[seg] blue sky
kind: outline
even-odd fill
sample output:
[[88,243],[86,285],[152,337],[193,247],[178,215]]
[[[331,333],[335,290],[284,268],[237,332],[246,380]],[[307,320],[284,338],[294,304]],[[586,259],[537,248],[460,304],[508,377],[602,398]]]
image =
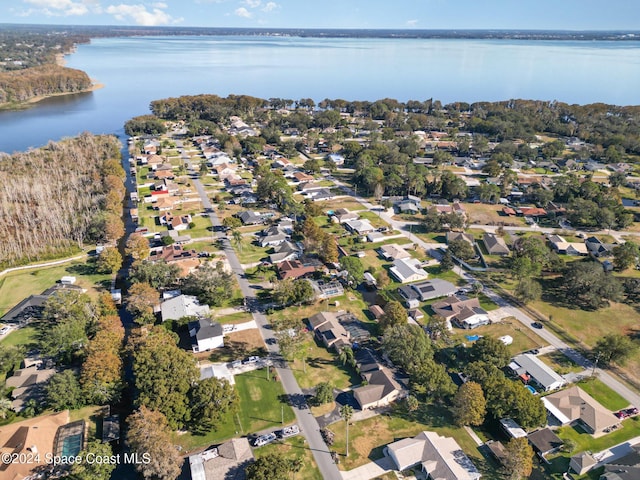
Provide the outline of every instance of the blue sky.
[[477,29],[553,29],[576,30],[640,30],[640,1],[634,0],[380,0],[163,0],[155,1],[133,0],[0,0],[0,23],[74,24],[87,25],[148,25],[222,27],[306,28]]

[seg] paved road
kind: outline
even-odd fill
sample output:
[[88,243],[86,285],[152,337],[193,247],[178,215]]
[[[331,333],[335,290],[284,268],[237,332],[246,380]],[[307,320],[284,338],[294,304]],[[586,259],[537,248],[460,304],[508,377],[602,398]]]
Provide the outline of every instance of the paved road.
[[[319,432],[320,427],[311,412],[307,404],[303,393],[290,369],[281,367],[276,369],[285,391],[289,396],[302,433],[305,437],[323,478],[327,480],[342,480],[342,475],[333,461],[330,453]],[[263,307],[256,295],[256,291],[246,278],[245,273],[231,244],[223,232],[218,232],[214,235],[223,242],[223,250],[237,279],[244,297],[268,349],[269,353],[274,356],[279,357],[279,347],[275,341],[275,337],[266,317],[263,312]],[[222,225],[218,218],[200,180],[193,179],[194,184],[201,198],[204,207],[210,218],[214,229]]]
[[[536,329],[531,325],[536,321],[490,289],[485,288],[484,292],[504,311],[518,320],[527,328],[534,332],[577,364],[587,369],[593,369],[594,365],[590,360],[561,340],[549,330],[543,329]],[[631,405],[640,406],[640,395],[631,389],[604,370],[596,368],[594,372],[602,382],[624,397]],[[392,215],[386,212],[380,212],[380,217],[399,230],[414,243],[424,248],[433,255],[438,253],[437,249],[441,244],[436,245],[427,243],[407,230],[407,226],[416,223],[393,220]],[[345,192],[351,195],[360,203],[368,209],[379,208],[362,198],[357,196],[349,187],[338,181],[334,180]],[[471,283],[476,281],[472,275],[458,267],[453,270],[463,278]],[[528,227],[515,228],[521,230],[529,229],[543,231],[556,229],[548,229]],[[495,226],[487,226],[473,225],[477,227],[481,227],[490,231],[499,228]],[[636,234],[632,232],[616,232],[620,234]],[[512,227],[506,227],[505,230],[515,229]]]

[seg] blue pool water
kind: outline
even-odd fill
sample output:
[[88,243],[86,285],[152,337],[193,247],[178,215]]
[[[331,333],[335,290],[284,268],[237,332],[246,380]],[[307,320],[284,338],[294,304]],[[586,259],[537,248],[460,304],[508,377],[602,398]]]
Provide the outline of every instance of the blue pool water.
[[526,387],[532,394],[536,394],[536,390],[532,387],[530,385],[526,385]]
[[82,445],[82,433],[79,434],[71,435],[65,438],[64,437],[62,448],[62,456],[69,457],[76,456],[80,453]]

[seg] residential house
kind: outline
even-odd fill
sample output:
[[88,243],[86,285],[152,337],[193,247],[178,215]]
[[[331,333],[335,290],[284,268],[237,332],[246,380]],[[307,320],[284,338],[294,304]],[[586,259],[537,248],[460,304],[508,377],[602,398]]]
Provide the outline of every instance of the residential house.
[[405,198],[399,201],[394,204],[394,209],[396,213],[403,214],[416,214],[420,213],[421,209],[421,198],[409,195]]
[[509,255],[510,251],[504,239],[494,234],[490,233],[483,233],[483,242],[488,254],[493,255],[497,255],[504,256]]
[[367,234],[366,237],[367,241],[373,243],[384,241],[386,237],[383,233],[378,231],[374,231]]
[[385,453],[392,461],[398,472],[420,465],[429,480],[477,480],[481,478],[481,474],[459,445],[454,438],[441,436],[435,432],[424,431],[413,438],[406,438],[389,444],[385,449]]
[[629,453],[621,457],[611,461],[604,465],[604,470],[600,478],[602,480],[635,480],[640,479],[640,445],[635,445],[630,448]]
[[148,260],[153,262],[158,261],[163,261],[167,263],[175,263],[181,269],[179,274],[182,278],[196,269],[200,265],[200,261],[198,257],[198,253],[193,249],[189,250],[184,250],[182,246],[174,244],[172,245],[164,246],[160,249],[152,250]]
[[179,235],[178,231],[172,230],[164,231],[159,233],[159,238],[170,237],[172,240],[172,244],[181,245],[187,244],[191,242],[191,236],[187,234]]
[[210,310],[208,304],[201,304],[195,296],[185,295],[179,295],[163,301],[160,307],[161,311],[162,321],[171,320],[178,320],[185,317],[197,317],[199,318],[206,317],[210,314]]
[[285,241],[290,237],[278,226],[272,226],[260,232],[262,233],[262,237],[258,239],[259,245],[264,248],[269,246],[273,247],[279,245]]
[[534,383],[540,388],[545,391],[550,391],[558,389],[566,385],[566,381],[552,369],[535,355],[527,353],[515,356],[509,366],[511,370],[523,380],[525,384]]
[[344,164],[345,160],[344,156],[341,155],[336,153],[332,153],[327,156],[327,159],[337,166],[341,166]]
[[528,440],[535,452],[543,459],[545,459],[547,455],[550,455],[560,450],[564,444],[564,443],[553,431],[548,428],[544,428],[536,431],[528,435]]
[[475,240],[473,235],[461,232],[450,231],[446,233],[446,242],[448,245],[451,241],[458,240],[464,240],[472,246],[474,246]]
[[314,182],[315,178],[311,175],[298,171],[293,174],[293,178],[299,183],[305,183]]
[[387,244],[389,245],[384,245],[377,249],[377,251],[385,260],[389,261],[393,261],[398,259],[402,259],[411,257],[411,255],[403,248],[396,244]]
[[516,216],[517,212],[512,208],[507,206],[504,206],[502,209],[502,213],[506,216]]
[[461,328],[470,329],[489,324],[490,322],[487,312],[481,307],[478,298],[471,298],[463,300],[454,295],[432,304],[432,309],[436,315],[442,316],[447,322],[448,327],[451,328],[452,323]]
[[295,279],[310,275],[316,271],[317,265],[315,262],[304,263],[299,260],[286,260],[279,263],[277,267],[279,277],[283,280],[290,278]]
[[240,438],[234,438],[216,447],[211,447],[204,451],[190,456],[188,458],[191,480],[246,480],[245,469],[254,459],[253,453],[248,440],[245,436]]
[[[569,468],[579,475],[583,475],[593,468],[598,464],[598,460],[596,460],[590,451],[586,451],[577,454],[570,458]],[[619,480],[619,477],[615,477],[609,480]],[[634,478],[629,480],[635,480]],[[602,475],[600,478],[603,479]]]
[[264,219],[263,216],[256,212],[250,211],[244,211],[237,214],[237,217],[241,220],[244,225],[254,225],[263,223]]
[[416,322],[423,320],[425,316],[422,310],[418,308],[413,308],[408,311],[409,318],[415,321]]
[[334,210],[333,219],[339,223],[343,224],[348,221],[353,221],[359,219],[359,214],[355,212],[351,212],[347,209],[342,208]]
[[603,242],[595,236],[592,236],[585,239],[585,244],[589,253],[593,256],[598,258],[603,257],[609,257],[613,255],[613,249],[617,245],[613,244],[608,244]]
[[432,206],[431,208],[441,214],[448,214],[455,213],[464,217],[466,217],[466,212],[463,205],[456,201],[451,204],[445,204],[439,203]]
[[546,216],[547,214],[546,210],[542,208],[534,207],[522,207],[518,209],[517,208],[516,212],[521,215],[527,217],[537,217]]
[[398,288],[398,292],[406,299],[416,298],[420,301],[427,301],[432,299],[454,295],[457,290],[456,286],[450,282],[440,279],[431,279],[426,281],[404,286]]
[[361,220],[350,220],[343,223],[349,231],[356,234],[361,235],[365,235],[375,230],[375,226],[374,228],[368,220],[365,219]]
[[161,212],[166,212],[171,210],[174,208],[176,201],[172,198],[168,196],[164,196],[157,199],[153,204],[153,208]]
[[368,384],[353,389],[354,398],[362,410],[378,408],[389,405],[403,395],[404,391],[401,385],[393,378],[393,373],[387,368],[376,362],[377,368],[364,372],[360,370],[363,379]]
[[29,459],[29,461],[3,461],[0,465],[0,477],[7,480],[21,480],[41,478],[37,471],[46,469],[51,466],[51,459],[54,458],[56,438],[60,428],[69,423],[69,410],[47,415],[43,415],[0,427],[0,451],[4,455],[12,455],[16,458]]
[[428,273],[423,269],[420,261],[413,258],[401,258],[394,261],[392,266],[389,270],[390,274],[400,282],[403,283],[418,281],[428,278]]
[[541,398],[547,409],[562,425],[571,424],[578,424],[592,434],[601,433],[615,425],[619,424],[620,420],[589,395],[577,386],[569,388]]
[[317,338],[328,348],[333,348],[337,351],[342,347],[346,345],[351,345],[350,336],[348,332],[339,321],[335,313],[331,312],[321,312],[310,317],[308,321],[311,328],[314,332]]
[[183,231],[188,229],[189,225],[192,221],[192,218],[190,214],[174,216],[170,211],[159,217],[160,223],[162,225],[166,225],[169,230]]
[[291,166],[292,164],[289,160],[283,157],[278,158],[272,162],[272,168],[284,169],[287,167]]
[[11,392],[12,404],[13,411],[21,412],[28,401],[33,400],[39,403],[43,402],[45,398],[45,389],[46,385],[52,376],[58,372],[53,368],[46,368],[41,364],[35,364],[28,367],[17,370],[15,370],[12,376],[6,379],[5,384],[5,388],[14,388]]
[[313,201],[319,201],[330,200],[336,197],[335,196],[330,189],[326,188],[321,188],[316,190],[308,192],[308,197]]
[[290,261],[295,260],[301,255],[302,251],[296,244],[286,240],[274,247],[274,253],[269,255],[269,261],[273,264],[277,264],[286,261]]
[[507,455],[505,448],[502,442],[498,441],[489,440],[485,444],[490,453],[500,466],[504,465]]
[[201,318],[195,321],[189,322],[188,327],[192,343],[192,349],[194,353],[204,352],[216,348],[224,347],[223,332],[223,328],[219,323],[214,322],[207,318]]
[[558,254],[577,255],[587,255],[588,253],[587,245],[585,243],[577,242],[567,242],[561,235],[552,234],[547,237],[547,239],[551,245],[551,246]]

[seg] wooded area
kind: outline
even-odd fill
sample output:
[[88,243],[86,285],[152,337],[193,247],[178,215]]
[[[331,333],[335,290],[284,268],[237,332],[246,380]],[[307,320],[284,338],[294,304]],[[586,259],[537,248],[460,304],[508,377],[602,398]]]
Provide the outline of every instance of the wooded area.
[[88,75],[82,71],[51,64],[20,70],[0,73],[0,105],[4,103],[19,103],[27,101],[35,97],[55,94],[81,92],[91,87],[92,83]]
[[49,144],[45,147],[26,152],[0,156],[0,170],[3,180],[0,186],[0,252],[0,266],[4,267],[46,258],[75,246],[82,248],[84,241],[115,240],[115,235],[121,230],[111,227],[121,221],[122,200],[125,192],[123,181],[125,173],[120,164],[120,145],[116,138],[111,136],[96,136],[85,133],[76,138]]

